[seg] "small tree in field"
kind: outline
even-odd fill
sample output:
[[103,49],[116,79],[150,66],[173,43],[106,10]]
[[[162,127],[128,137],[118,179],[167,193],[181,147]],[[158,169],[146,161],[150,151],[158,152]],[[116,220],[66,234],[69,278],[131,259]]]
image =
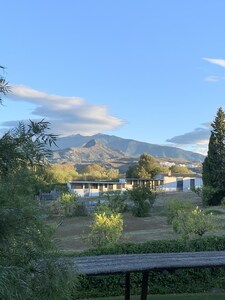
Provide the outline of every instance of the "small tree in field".
[[98,212],[94,213],[94,218],[92,223],[90,226],[90,231],[88,235],[87,239],[94,247],[98,247],[107,246],[116,243],[120,238],[122,234],[123,228],[123,221],[122,217],[120,213],[114,213],[107,209],[107,212]]
[[133,204],[132,212],[134,216],[140,217],[144,217],[149,215],[150,208],[153,206],[155,199],[155,195],[148,187],[142,186],[137,186],[139,187],[135,187],[131,190],[128,190],[126,193],[128,198]]
[[193,204],[190,202],[183,201],[179,199],[172,199],[167,201],[166,200],[165,207],[165,211],[167,218],[167,222],[168,224],[172,224],[173,220],[177,218],[180,211],[184,211],[187,212],[192,210],[193,208]]
[[178,233],[184,238],[189,238],[192,234],[197,235],[200,237],[204,235],[207,232],[213,229],[214,225],[211,214],[206,214],[197,206],[196,208],[191,211],[183,210],[179,210],[176,217],[172,220],[173,229]]
[[76,205],[76,201],[77,195],[73,194],[69,192],[65,192],[67,193],[62,193],[58,198],[58,200],[62,206],[63,207],[65,216],[71,216]]

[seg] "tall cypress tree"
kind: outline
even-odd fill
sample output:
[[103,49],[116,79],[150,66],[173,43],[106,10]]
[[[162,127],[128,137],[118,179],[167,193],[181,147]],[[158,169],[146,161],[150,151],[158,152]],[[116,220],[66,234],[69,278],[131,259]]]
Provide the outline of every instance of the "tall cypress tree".
[[203,163],[203,180],[204,186],[211,187],[220,191],[225,192],[225,114],[221,107],[220,107],[217,112],[215,119],[211,124],[212,128],[208,149],[208,153]]

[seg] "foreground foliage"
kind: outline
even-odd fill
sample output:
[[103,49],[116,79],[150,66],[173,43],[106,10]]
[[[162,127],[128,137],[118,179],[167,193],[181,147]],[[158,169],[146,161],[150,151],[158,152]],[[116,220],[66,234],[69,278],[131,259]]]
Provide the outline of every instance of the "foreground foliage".
[[28,125],[20,123],[19,127],[7,132],[0,140],[0,299],[5,300],[51,299],[56,300],[71,299],[74,292],[74,274],[67,264],[63,261],[59,264],[55,255],[56,251],[53,245],[52,240],[53,232],[51,227],[45,225],[42,212],[39,208],[35,200],[35,196],[44,184],[43,177],[46,158],[50,153],[49,147],[55,140],[55,136],[44,133],[48,127],[48,123],[43,121],[35,123],[31,121]]
[[[224,289],[224,282],[225,272],[224,268],[212,268],[203,269],[201,268],[193,269],[193,268],[174,271],[158,272],[150,272],[149,277],[148,286],[150,294],[161,294],[186,293],[200,293],[209,291],[214,288]],[[225,237],[203,237],[199,239],[185,240],[149,241],[144,243],[127,243],[117,244],[109,247],[94,249],[82,252],[78,255],[95,255],[118,254],[150,253],[169,252],[203,251],[225,250]],[[92,298],[97,297],[111,297],[125,294],[124,293],[124,275],[115,275],[111,276],[106,276],[90,277],[80,276],[76,294],[76,299]],[[141,291],[141,287],[142,277],[141,273],[131,274],[131,293],[134,295],[140,295]]]

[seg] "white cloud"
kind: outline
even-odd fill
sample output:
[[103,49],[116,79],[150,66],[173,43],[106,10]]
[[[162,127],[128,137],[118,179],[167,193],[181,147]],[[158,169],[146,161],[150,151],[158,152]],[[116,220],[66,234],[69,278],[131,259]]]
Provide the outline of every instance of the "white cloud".
[[208,58],[203,58],[203,60],[205,60],[213,64],[219,65],[220,66],[224,68],[225,68],[225,60],[223,59]]
[[197,128],[191,132],[186,133],[182,135],[176,136],[170,139],[167,139],[167,142],[170,142],[180,146],[187,145],[194,145],[192,144],[199,145],[207,145],[209,140],[210,134],[210,129],[208,128]]
[[[105,105],[99,105],[87,104],[84,99],[76,97],[67,97],[49,94],[39,91],[23,85],[13,85],[10,87],[11,91],[8,97],[15,101],[23,101],[31,103],[35,105],[35,107],[32,113],[35,117],[35,119],[39,119],[43,118],[51,123],[51,130],[55,133],[64,136],[70,135],[78,133],[85,135],[91,135],[101,132],[99,131],[111,130],[125,123],[121,120],[111,115],[110,115]],[[15,125],[15,122],[6,122],[1,125],[10,127]]]
[[208,122],[200,125],[204,126],[204,128],[197,128],[191,132],[185,133],[181,135],[173,137],[174,138],[168,139],[166,141],[172,143],[172,146],[185,149],[186,150],[198,153],[205,155],[207,155],[209,139],[211,133],[210,128],[211,130],[211,124],[212,123]]

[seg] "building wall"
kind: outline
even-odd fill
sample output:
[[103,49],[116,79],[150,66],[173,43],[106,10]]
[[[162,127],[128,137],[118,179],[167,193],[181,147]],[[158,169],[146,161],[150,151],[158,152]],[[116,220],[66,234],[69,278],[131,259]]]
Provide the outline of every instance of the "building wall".
[[[202,187],[203,185],[202,178],[200,177],[181,177],[169,176],[165,176],[164,178],[164,182],[160,187],[161,190],[168,191],[178,191],[180,186],[180,190],[184,191],[188,191],[192,189],[190,188],[194,185],[195,188]],[[179,185],[180,182],[182,182],[183,183]]]
[[163,175],[157,179],[129,179],[117,182],[107,182],[75,181],[71,181],[67,183],[69,190],[76,193],[82,197],[89,197],[100,196],[106,192],[115,191],[119,191],[123,192],[126,190],[132,189],[135,186],[146,186],[156,191],[159,190],[170,192],[168,191],[189,191],[194,186],[195,188],[200,187],[203,185],[201,177],[197,177],[181,176],[178,177],[174,176],[167,176]]
[[87,182],[75,181],[71,181],[67,183],[67,185],[70,191],[77,193],[79,196],[84,197],[92,197],[99,196],[105,192],[116,191],[124,191],[126,190],[125,183],[115,182],[91,182],[85,181]]

